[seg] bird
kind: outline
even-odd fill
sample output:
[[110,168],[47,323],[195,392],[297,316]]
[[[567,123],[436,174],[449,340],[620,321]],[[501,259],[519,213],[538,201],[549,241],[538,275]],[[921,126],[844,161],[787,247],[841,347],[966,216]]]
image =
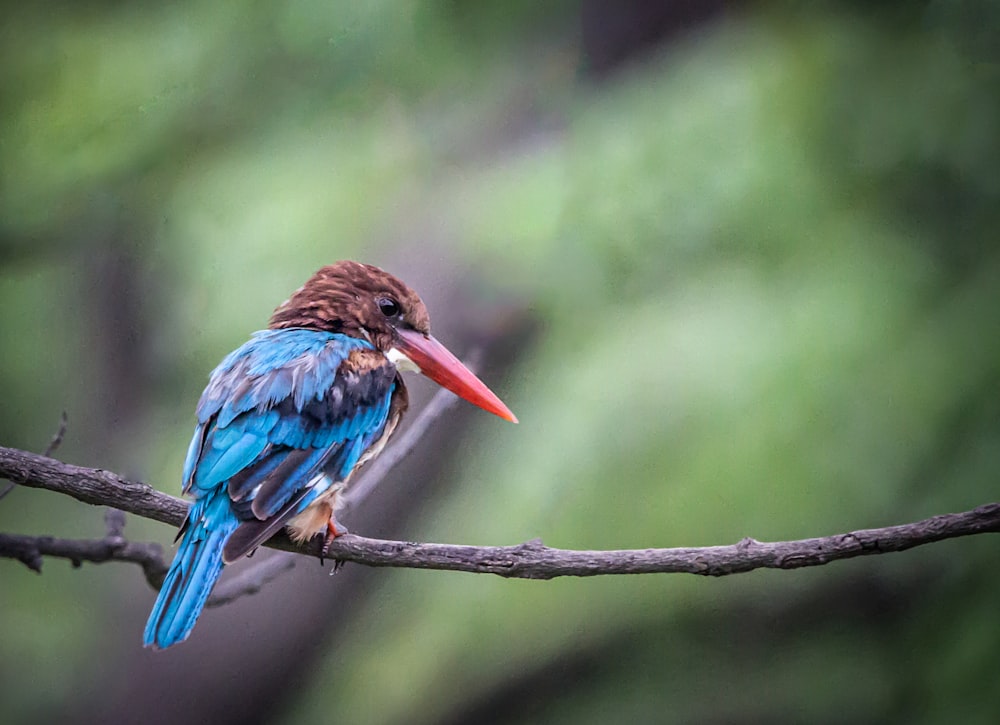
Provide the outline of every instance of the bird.
[[429,313],[418,295],[397,278],[375,266],[352,261],[341,261],[322,267],[272,313],[268,326],[223,359],[211,374],[195,410],[197,422],[182,471],[182,492],[194,498],[175,540],[180,542],[146,625],[143,646],[163,650],[188,638],[223,567],[249,554],[284,527],[298,544],[322,535],[325,546],[347,530],[336,519],[338,503],[351,474],[382,451],[408,406],[408,394],[400,372],[416,371],[477,406],[510,422],[519,422],[507,406],[430,333]]

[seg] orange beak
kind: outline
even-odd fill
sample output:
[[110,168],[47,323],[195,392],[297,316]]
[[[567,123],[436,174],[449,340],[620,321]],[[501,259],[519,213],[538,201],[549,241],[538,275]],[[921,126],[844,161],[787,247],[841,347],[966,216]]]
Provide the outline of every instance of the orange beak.
[[396,348],[418,368],[420,373],[469,402],[506,420],[517,423],[517,418],[499,398],[446,348],[433,337],[413,330],[397,330],[398,334]]

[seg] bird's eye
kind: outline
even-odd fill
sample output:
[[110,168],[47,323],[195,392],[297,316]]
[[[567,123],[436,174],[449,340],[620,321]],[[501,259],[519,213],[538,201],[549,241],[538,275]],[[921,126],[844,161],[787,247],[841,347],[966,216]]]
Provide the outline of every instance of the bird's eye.
[[396,317],[400,312],[400,305],[394,300],[387,297],[378,299],[377,303],[382,314],[386,317]]

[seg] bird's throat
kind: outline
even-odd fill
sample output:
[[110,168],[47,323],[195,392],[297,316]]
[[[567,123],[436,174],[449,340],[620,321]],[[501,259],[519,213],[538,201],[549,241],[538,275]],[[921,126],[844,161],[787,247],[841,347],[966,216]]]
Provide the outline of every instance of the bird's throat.
[[399,371],[406,371],[420,373],[421,371],[420,367],[415,363],[404,353],[397,348],[393,347],[388,350],[385,354],[389,361],[393,363]]

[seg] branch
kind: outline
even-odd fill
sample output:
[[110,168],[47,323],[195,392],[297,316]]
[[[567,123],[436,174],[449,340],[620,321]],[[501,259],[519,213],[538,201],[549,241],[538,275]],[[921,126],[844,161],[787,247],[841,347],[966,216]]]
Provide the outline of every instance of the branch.
[[207,607],[223,606],[241,597],[258,593],[266,584],[295,567],[297,558],[286,552],[280,552],[268,557],[246,569],[237,576],[220,582],[214,589],[206,604]]
[[[821,565],[840,559],[895,552],[951,538],[1000,531],[1000,503],[990,503],[967,512],[941,515],[913,523],[801,540],[769,543],[746,539],[731,546],[605,551],[560,550],[544,547],[539,540],[509,547],[481,547],[378,540],[347,534],[332,541],[327,557],[369,565],[489,573],[507,577],[546,579],[562,576],[589,576],[609,574],[684,573],[718,576],[746,572],[761,568],[789,569]],[[123,511],[177,526],[185,517],[187,502],[158,492],[146,484],[129,481],[107,471],[74,466],[23,451],[0,447],[0,474],[21,485],[61,492],[89,504],[115,507]],[[298,547],[282,534],[271,539],[265,546],[320,557],[319,543]]]
[[346,535],[335,540],[329,548],[329,557],[369,565],[489,573],[511,578],[549,579],[561,576],[591,576],[615,574],[682,573],[719,576],[748,572],[759,568],[790,569],[823,565],[836,560],[901,551],[946,539],[985,533],[1000,533],[1000,503],[990,503],[962,513],[938,515],[921,521],[895,526],[861,530],[824,537],[778,542],[763,542],[747,538],[734,545],[698,547],[594,551],[546,548],[538,539],[517,546],[484,547],[387,541]]
[[[154,589],[160,589],[168,567],[162,559],[162,549],[156,544],[129,544],[123,537],[125,507],[118,503],[118,508],[109,508],[105,515],[107,535],[104,539],[86,540],[68,540],[51,537],[0,536],[0,557],[15,558],[40,574],[43,555],[70,559],[75,568],[83,562],[131,561],[142,565],[146,579]],[[356,505],[366,498],[392,469],[411,452],[436,419],[457,401],[457,397],[442,388],[431,400],[388,455],[381,458],[352,489],[347,505]],[[218,585],[206,604],[210,607],[220,606],[243,596],[257,593],[266,584],[295,566],[295,559],[286,554],[263,558],[237,576]],[[67,419],[64,411],[59,428],[43,456],[26,463],[36,471],[40,487],[61,491],[89,503],[95,502],[68,490],[75,487],[75,481],[67,480],[64,488],[52,486],[61,478],[73,479],[72,467],[49,458],[65,436]],[[127,481],[107,472],[90,469],[77,469],[89,472],[98,487],[110,484],[138,488],[146,495],[163,496],[143,484]],[[178,503],[182,507],[181,520],[186,516],[187,502],[166,495],[161,505],[154,506],[149,517],[160,521],[158,514],[172,518]],[[31,478],[24,478],[23,466],[0,471],[12,480],[32,487]],[[279,536],[271,543],[275,546],[304,553]],[[64,470],[56,472],[38,467],[46,461],[57,463]],[[0,494],[0,499],[16,485],[12,481]],[[25,452],[1,449],[28,456]],[[479,358],[475,350],[471,356]]]
[[111,472],[67,464],[57,460],[25,451],[0,446],[0,476],[20,485],[62,493],[87,504],[111,507],[146,518],[179,527],[185,517],[188,505],[186,501],[161,493],[147,484],[128,480]]
[[120,537],[109,537],[97,540],[82,540],[64,539],[48,536],[25,536],[0,534],[0,556],[19,560],[34,571],[41,573],[42,557],[47,556],[69,559],[74,567],[79,567],[85,561],[96,563],[115,561],[133,562],[141,566],[146,579],[153,588],[159,588],[167,572],[167,567],[163,560],[163,549],[156,543],[131,543]]
[[67,430],[68,417],[65,410],[61,413],[59,425],[56,432],[42,455],[50,457],[62,443]]

